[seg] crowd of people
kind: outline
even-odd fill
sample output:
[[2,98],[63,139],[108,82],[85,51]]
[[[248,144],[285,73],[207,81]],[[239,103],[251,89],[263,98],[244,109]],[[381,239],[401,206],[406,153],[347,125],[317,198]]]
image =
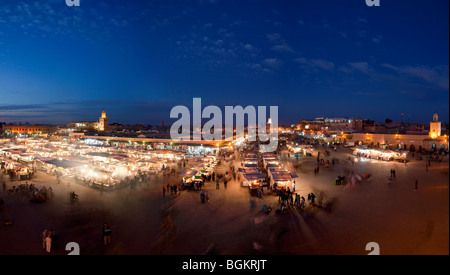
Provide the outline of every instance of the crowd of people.
[[19,184],[18,186],[12,186],[8,191],[9,194],[14,194],[20,197],[26,197],[30,198],[31,201],[36,202],[43,202],[50,198],[54,195],[52,187],[40,186],[36,187],[33,183],[29,184],[27,182],[23,184]]
[[[301,210],[305,208],[306,206],[306,201],[304,197],[297,193],[292,192],[289,188],[289,186],[286,190],[282,190],[278,189],[277,192],[278,199],[278,203],[280,207],[281,212],[284,212],[288,207],[289,206],[294,206],[298,209]],[[312,192],[307,195],[309,205],[314,205],[315,203],[316,195]]]

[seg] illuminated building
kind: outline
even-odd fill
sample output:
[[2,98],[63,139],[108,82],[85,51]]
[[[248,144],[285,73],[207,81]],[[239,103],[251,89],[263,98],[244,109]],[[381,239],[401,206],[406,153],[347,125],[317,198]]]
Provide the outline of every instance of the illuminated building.
[[9,124],[5,124],[1,127],[4,132],[16,134],[27,134],[31,135],[36,134],[40,135],[41,134],[48,134],[53,132],[57,129],[56,128],[55,126],[47,125],[42,125],[38,124],[32,125],[24,125],[18,124],[20,125]]
[[106,113],[103,109],[101,116],[98,121],[85,121],[73,122],[66,125],[67,129],[71,129],[66,131],[68,132],[81,131],[101,131],[103,132],[108,130],[108,119],[106,115]]
[[429,136],[432,138],[436,138],[441,136],[441,123],[442,122],[438,121],[438,115],[435,113],[433,116],[433,120],[434,121],[430,122],[430,129]]
[[103,109],[101,117],[99,119],[98,130],[101,131],[106,131],[108,127],[108,118],[106,117],[106,113]]
[[349,134],[345,133],[337,134],[335,139],[343,143],[348,142],[353,142],[357,145],[369,145],[375,147],[387,147],[412,151],[424,149],[427,150],[448,150],[449,146],[447,135],[442,136],[441,124],[438,120],[438,115],[434,113],[433,119],[430,123],[430,131],[427,133],[407,133],[403,134],[397,133],[370,133],[366,132],[352,133]]

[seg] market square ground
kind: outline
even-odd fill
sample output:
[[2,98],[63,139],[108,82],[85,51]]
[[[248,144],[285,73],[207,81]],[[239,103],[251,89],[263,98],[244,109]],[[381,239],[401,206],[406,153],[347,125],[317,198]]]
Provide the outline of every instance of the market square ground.
[[[406,164],[373,160],[351,163],[347,157],[353,158],[350,149],[340,148],[328,157],[337,159],[335,166],[321,168],[319,174],[315,175],[316,157],[303,157],[299,161],[282,159],[288,166],[293,162],[299,177],[295,191],[305,197],[311,192],[322,198],[321,206],[309,206],[303,211],[292,210],[280,216],[273,211],[266,216],[260,213],[263,203],[271,206],[274,210],[278,208],[278,197],[270,195],[259,198],[251,197],[247,188],[243,187],[236,181],[231,181],[225,190],[222,182],[218,191],[213,182],[207,182],[204,189],[209,191],[209,203],[201,204],[198,191],[183,191],[178,195],[162,197],[162,186],[170,182],[179,182],[179,177],[158,177],[133,189],[114,190],[100,195],[99,191],[87,187],[65,182],[58,184],[56,177],[39,172],[32,181],[36,185],[52,186],[55,196],[44,203],[38,204],[2,191],[0,195],[6,203],[0,213],[1,220],[12,219],[15,223],[10,226],[0,225],[0,255],[23,255],[66,254],[65,245],[70,242],[77,242],[80,246],[80,253],[91,255],[199,255],[208,253],[230,255],[267,254],[358,254],[367,254],[365,247],[368,242],[378,242],[381,254],[449,254],[449,203],[448,156],[441,162],[435,162],[426,170],[426,160],[412,160]],[[353,186],[337,186],[333,184],[334,177],[353,170],[357,174],[371,173],[371,178]],[[48,254],[43,248],[40,235],[44,229],[54,229],[58,236],[57,248]],[[113,231],[111,246],[104,246],[100,238],[103,222],[108,222]],[[69,199],[69,191],[75,191],[80,197],[80,202],[72,206]],[[390,180],[389,169],[396,169],[396,180]],[[5,178],[8,188],[19,183]],[[255,198],[256,206],[252,209],[250,205],[250,198]],[[418,190],[414,192],[414,183],[418,179]],[[224,171],[228,168],[228,164],[217,168]],[[261,247],[256,250],[254,246],[255,241]]]

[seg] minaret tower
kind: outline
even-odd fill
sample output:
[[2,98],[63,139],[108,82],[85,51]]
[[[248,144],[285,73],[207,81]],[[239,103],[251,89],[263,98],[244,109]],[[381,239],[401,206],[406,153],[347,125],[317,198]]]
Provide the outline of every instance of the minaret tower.
[[101,116],[99,120],[99,128],[98,126],[99,131],[106,131],[108,127],[108,117],[107,119],[105,110],[103,110]]
[[430,130],[429,135],[431,138],[435,138],[441,136],[441,123],[442,122],[438,121],[438,117],[437,113],[434,113],[433,117],[433,121],[431,122],[430,123]]

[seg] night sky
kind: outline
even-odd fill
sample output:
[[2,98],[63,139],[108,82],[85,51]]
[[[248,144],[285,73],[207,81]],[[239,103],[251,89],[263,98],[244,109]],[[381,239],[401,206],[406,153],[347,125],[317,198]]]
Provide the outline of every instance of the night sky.
[[368,7],[364,0],[187,0],[171,1],[81,0],[81,7],[67,7],[64,0],[0,0],[0,121],[62,124],[80,120],[97,121],[102,109],[106,110],[110,122],[154,124],[170,123],[169,115],[172,107],[183,104],[192,110],[192,97],[201,97],[203,106],[214,105],[223,108],[227,105],[279,106],[279,123],[296,123],[300,119],[313,119],[317,117],[355,117],[384,121],[386,117],[400,122],[402,113],[412,122],[429,122],[434,112],[438,112],[441,121],[449,121],[449,0],[381,0],[381,7]]

